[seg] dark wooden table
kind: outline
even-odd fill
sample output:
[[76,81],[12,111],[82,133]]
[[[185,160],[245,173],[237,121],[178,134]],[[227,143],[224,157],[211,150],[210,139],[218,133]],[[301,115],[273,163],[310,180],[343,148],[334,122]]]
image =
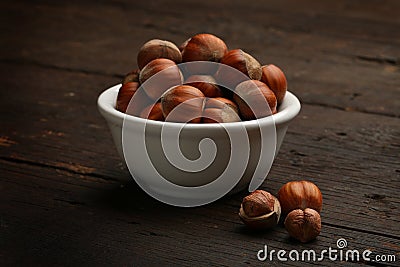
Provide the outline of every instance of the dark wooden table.
[[[80,1],[5,1],[1,2],[1,32],[0,69],[1,73],[0,114],[0,266],[23,265],[77,266],[81,265],[190,266],[234,266],[267,264],[276,265],[283,264],[275,256],[274,261],[259,262],[256,253],[266,245],[268,249],[299,250],[312,249],[319,252],[330,247],[337,248],[336,241],[340,238],[346,239],[349,249],[362,251],[369,248],[376,255],[395,255],[395,262],[347,262],[346,265],[400,265],[400,259],[400,33],[400,1],[394,1],[228,1]],[[197,32],[211,32],[223,38],[231,48],[239,47],[251,53],[263,63],[274,63],[286,71],[290,90],[299,97],[302,103],[301,113],[290,126],[276,161],[262,188],[275,194],[284,183],[291,180],[308,179],[320,186],[324,197],[322,234],[313,242],[303,245],[290,239],[282,225],[268,232],[249,232],[239,220],[237,214],[244,192],[199,208],[179,208],[167,206],[149,197],[130,179],[130,174],[117,154],[107,125],[96,109],[96,101],[99,94],[108,87],[120,82],[122,75],[136,67],[136,53],[143,42],[156,37],[180,43]],[[326,259],[322,263],[287,261],[286,265],[335,265],[339,262]]]

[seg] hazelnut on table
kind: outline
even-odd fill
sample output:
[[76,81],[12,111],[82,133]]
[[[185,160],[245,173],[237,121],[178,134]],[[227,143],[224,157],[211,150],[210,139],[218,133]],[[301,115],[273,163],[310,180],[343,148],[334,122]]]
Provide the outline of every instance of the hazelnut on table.
[[241,205],[240,209],[239,214],[240,219],[249,227],[253,229],[266,229],[271,228],[277,225],[280,219],[281,211],[279,200],[271,194],[263,190],[256,190],[244,198]]

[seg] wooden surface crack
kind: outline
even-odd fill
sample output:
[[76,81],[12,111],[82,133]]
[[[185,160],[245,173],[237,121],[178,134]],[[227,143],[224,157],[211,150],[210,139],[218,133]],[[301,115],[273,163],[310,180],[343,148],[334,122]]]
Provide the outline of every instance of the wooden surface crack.
[[94,170],[95,169],[84,167],[80,167],[75,164],[70,164],[62,163],[54,165],[46,163],[34,161],[12,157],[8,157],[0,156],[0,160],[1,160],[14,163],[31,165],[32,166],[47,168],[65,171],[70,172],[68,173],[83,175],[101,179],[107,181],[118,181],[118,179],[111,177],[99,174],[93,172]]
[[49,64],[34,60],[29,59],[13,58],[2,58],[1,60],[0,58],[0,63],[12,64],[19,65],[30,65],[42,68],[57,70],[69,72],[83,73],[84,74],[97,75],[122,79],[124,76],[123,74],[111,73],[99,71],[84,69],[66,67],[53,64]]
[[400,61],[399,58],[395,57],[377,56],[358,55],[355,57],[360,60],[371,62],[375,62],[380,64],[399,65],[400,65]]
[[381,232],[366,230],[358,228],[341,225],[333,224],[326,222],[322,222],[322,225],[330,226],[331,227],[341,229],[349,230],[367,234],[376,235],[393,239],[398,240],[400,240],[400,236],[388,234],[384,233],[383,231]]

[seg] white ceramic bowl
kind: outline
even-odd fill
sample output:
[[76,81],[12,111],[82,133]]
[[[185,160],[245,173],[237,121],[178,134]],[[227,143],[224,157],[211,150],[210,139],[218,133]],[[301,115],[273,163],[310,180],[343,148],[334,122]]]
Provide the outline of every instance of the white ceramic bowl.
[[[108,123],[117,149],[121,157],[125,162],[136,181],[146,191],[146,187],[156,188],[159,183],[157,179],[153,179],[154,173],[141,159],[147,154],[151,158],[151,162],[155,169],[167,180],[177,185],[188,187],[200,187],[214,181],[224,170],[232,157],[237,159],[231,166],[241,166],[243,161],[247,162],[247,158],[241,159],[241,154],[245,155],[249,151],[248,164],[235,187],[230,192],[235,192],[245,189],[253,178],[256,168],[265,165],[263,177],[256,177],[258,186],[265,179],[274,158],[279,150],[290,122],[300,112],[300,102],[292,93],[287,92],[285,97],[276,114],[256,120],[223,124],[234,132],[239,132],[239,127],[247,132],[249,143],[231,144],[230,140],[220,124],[188,124],[153,121],[127,115],[115,109],[115,105],[118,91],[121,85],[116,85],[102,92],[98,99],[98,109]],[[160,141],[160,135],[163,127],[164,129],[183,128],[179,140],[179,144],[183,154],[188,158],[193,160],[199,157],[204,151],[199,152],[201,149],[199,145],[204,138],[209,138],[216,144],[217,154],[213,163],[205,170],[198,172],[183,171],[170,164],[163,153]],[[276,144],[276,147],[267,146],[261,147],[260,129],[271,128],[275,131],[267,138],[270,144]],[[134,143],[139,141],[143,143],[145,138],[146,147],[138,148],[134,147],[127,151],[126,144]],[[272,156],[259,163],[261,151]],[[176,142],[176,136],[166,137],[167,144]],[[175,192],[167,192],[162,188],[157,188],[163,194],[175,195]],[[146,134],[139,130],[146,124]],[[232,173],[241,173],[240,170]],[[143,187],[142,182],[147,184]],[[132,158],[136,158],[134,163]]]

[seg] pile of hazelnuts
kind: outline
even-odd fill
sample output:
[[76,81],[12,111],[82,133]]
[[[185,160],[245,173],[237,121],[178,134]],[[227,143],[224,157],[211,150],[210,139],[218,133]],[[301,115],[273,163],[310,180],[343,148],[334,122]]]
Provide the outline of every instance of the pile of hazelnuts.
[[278,197],[273,196],[271,193],[261,190],[256,190],[244,198],[240,208],[239,215],[240,219],[249,227],[255,229],[267,229],[273,227],[278,224],[281,214],[285,216],[284,225],[290,236],[304,243],[313,240],[320,234],[321,228],[321,220],[320,213],[322,209],[322,194],[318,187],[313,183],[309,181],[293,181],[287,183],[281,187],[278,193]]
[[[211,34],[197,34],[184,42],[179,47],[170,41],[155,39],[148,41],[141,47],[137,57],[138,68],[125,75],[117,97],[116,109],[127,114],[153,120],[164,121],[197,123],[234,122],[244,120],[250,120],[268,116],[276,113],[285,96],[287,85],[286,77],[280,68],[274,65],[261,65],[254,57],[240,49],[229,50],[224,41]],[[217,84],[218,75],[221,75],[221,68],[205,69],[193,67],[184,73],[177,64],[196,61],[216,62],[227,65],[239,71],[248,77],[243,81],[232,85],[231,89]],[[179,105],[179,112],[171,112]],[[154,75],[158,79],[151,79]]]

